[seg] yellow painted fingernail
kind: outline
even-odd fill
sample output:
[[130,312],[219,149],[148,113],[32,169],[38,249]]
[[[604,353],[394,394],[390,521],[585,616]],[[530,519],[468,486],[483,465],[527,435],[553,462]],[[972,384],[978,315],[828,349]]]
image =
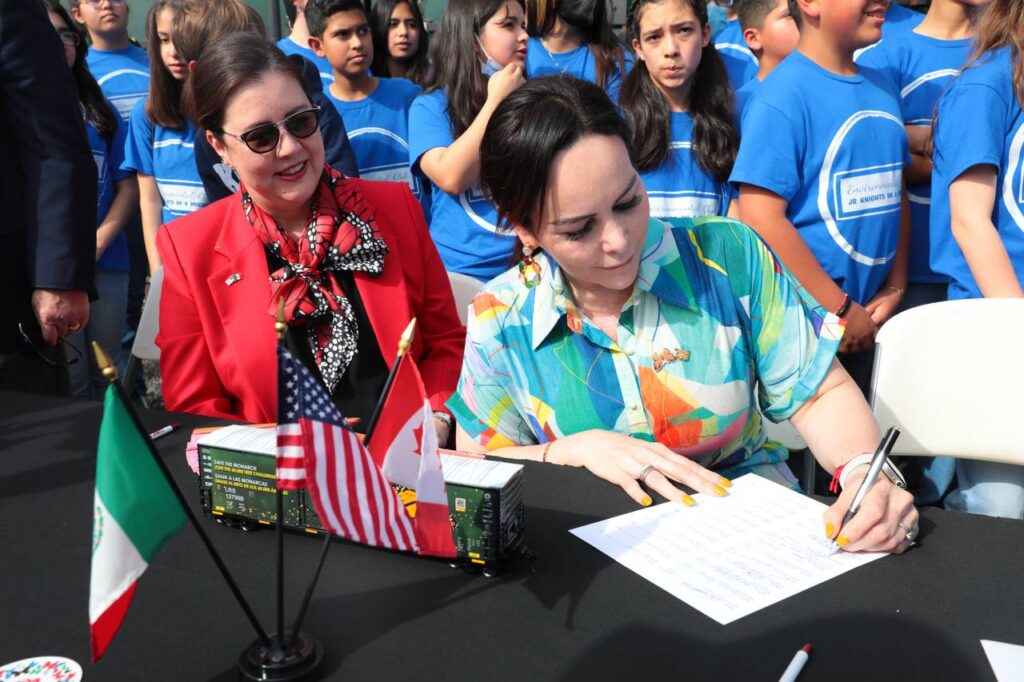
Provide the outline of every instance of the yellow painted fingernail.
[[732,487],[733,483],[728,479],[723,477],[720,480],[720,485],[729,488],[727,487]]
[[684,494],[681,499],[682,502],[688,506],[692,506],[696,504],[696,500],[691,496],[687,494]]
[[840,547],[845,547],[849,542],[848,538],[847,538],[843,536],[839,536],[836,540],[836,544]]
[[825,534],[827,538],[832,538],[835,529],[833,523],[827,523],[825,527]]
[[641,504],[646,507],[646,506],[650,506],[652,503],[652,498],[649,496],[645,495],[641,500]]
[[726,490],[720,486],[715,486],[714,489],[714,493],[719,496],[725,496],[728,494]]

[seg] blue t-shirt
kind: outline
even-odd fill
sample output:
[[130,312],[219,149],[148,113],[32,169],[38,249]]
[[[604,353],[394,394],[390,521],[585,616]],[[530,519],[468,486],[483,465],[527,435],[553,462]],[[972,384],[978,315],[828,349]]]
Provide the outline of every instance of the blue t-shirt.
[[736,90],[735,95],[736,104],[735,109],[735,116],[737,123],[737,129],[742,131],[742,124],[743,114],[747,106],[755,94],[760,88],[762,82],[756,76],[746,82],[743,86]]
[[998,171],[996,202],[992,219],[1020,282],[1024,282],[1024,172],[1022,168],[1022,149],[1024,145],[1024,113],[1014,91],[1011,55],[1006,48],[982,56],[974,65],[965,69],[941,97],[934,137],[931,220],[931,264],[934,270],[950,277],[949,299],[980,298],[982,294],[951,231],[949,193],[950,184],[973,166],[989,165]]
[[356,156],[360,179],[400,182],[407,183],[423,207],[426,218],[430,217],[430,194],[425,189],[424,180],[411,172],[410,166],[408,113],[413,100],[421,91],[419,86],[403,78],[379,78],[377,86],[371,95],[359,101],[343,101],[335,98],[328,88],[324,90],[342,118]]
[[[885,41],[859,58],[858,64],[880,70],[893,80],[900,91],[903,120],[906,125],[930,127],[938,100],[971,53],[971,40],[941,40],[907,30],[898,40]],[[915,283],[944,283],[949,279],[934,272],[929,265],[929,218],[931,199],[931,182],[910,184],[907,188],[912,220],[912,233],[909,260],[909,281]]]
[[[547,50],[539,38],[531,37],[529,41],[525,66],[527,79],[548,75],[565,74],[597,84],[596,59],[586,44],[564,53],[554,53]],[[609,75],[604,88],[614,103],[618,103],[622,79],[632,68],[635,58],[631,52],[623,49],[624,68],[622,72],[617,71]]]
[[197,169],[193,147],[196,129],[190,121],[183,130],[175,130],[152,124],[145,112],[145,99],[140,99],[132,113],[125,148],[125,158],[121,168],[154,177],[163,202],[162,219],[164,224],[201,208],[209,202]]
[[[450,194],[431,184],[432,213],[430,232],[447,271],[458,272],[486,281],[508,269],[515,238],[511,230],[498,230],[496,208],[483,194],[478,183],[458,194]],[[431,149],[450,146],[454,142],[447,107],[448,102],[446,92],[438,90],[418,96],[412,104],[409,114],[410,146],[410,161],[413,172],[425,178],[419,166],[420,157]]]
[[133,45],[125,49],[113,51],[102,51],[90,46],[86,55],[86,63],[90,71],[100,86],[104,96],[116,110],[124,123],[128,124],[131,113],[139,99],[147,95],[150,77],[149,59],[145,50]]
[[334,81],[333,69],[327,59],[318,55],[309,46],[302,46],[290,39],[290,37],[286,36],[280,40],[276,44],[281,51],[287,55],[297,54],[313,62],[316,66],[319,72],[325,91]]
[[649,196],[651,216],[671,222],[675,219],[711,216],[726,216],[733,193],[728,183],[720,183],[700,167],[691,149],[693,130],[693,121],[689,112],[671,112],[671,150],[668,160],[658,168],[639,173]]
[[744,40],[739,19],[730,20],[714,40],[714,44],[726,67],[733,90],[737,90],[751,79],[756,77],[759,67],[759,62]]
[[[97,228],[106,217],[116,194],[116,183],[131,177],[131,173],[121,168],[123,162],[127,125],[119,122],[116,132],[109,140],[101,136],[92,122],[87,120],[86,127],[88,142],[97,167]],[[109,245],[96,264],[97,269],[106,270],[127,270],[129,266],[129,258],[125,234],[122,230]]]
[[770,190],[788,202],[787,216],[831,278],[858,303],[865,304],[879,290],[892,265],[899,237],[903,168],[910,160],[896,86],[880,72],[863,67],[855,77],[840,76],[824,69],[796,50],[766,77],[756,97],[747,106],[739,152],[730,181],[736,184],[744,183]]

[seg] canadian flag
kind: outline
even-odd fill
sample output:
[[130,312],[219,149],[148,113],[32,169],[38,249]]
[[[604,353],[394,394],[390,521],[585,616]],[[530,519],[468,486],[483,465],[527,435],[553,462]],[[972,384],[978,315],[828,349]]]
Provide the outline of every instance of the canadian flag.
[[415,535],[421,554],[450,558],[457,555],[451,532],[448,501],[432,412],[418,369],[410,356],[403,355],[368,448],[373,458],[389,481],[416,491],[416,514],[413,523]]

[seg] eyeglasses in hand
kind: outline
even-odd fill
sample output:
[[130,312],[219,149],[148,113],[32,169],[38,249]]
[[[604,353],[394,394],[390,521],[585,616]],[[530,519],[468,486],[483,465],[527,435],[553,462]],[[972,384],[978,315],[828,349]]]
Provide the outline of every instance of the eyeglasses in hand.
[[221,133],[238,139],[245,143],[250,150],[258,154],[264,154],[276,149],[280,141],[281,126],[291,135],[298,139],[303,139],[312,135],[318,128],[318,115],[321,107],[315,106],[295,113],[276,123],[267,123],[256,126],[240,134],[235,134],[222,130]]
[[[20,322],[18,328],[21,339],[30,348],[49,366],[62,369],[67,368],[76,363],[82,358],[82,351],[73,344],[59,337],[56,346],[50,346],[37,333],[29,333]],[[70,360],[66,359],[66,348],[71,349],[75,354]]]

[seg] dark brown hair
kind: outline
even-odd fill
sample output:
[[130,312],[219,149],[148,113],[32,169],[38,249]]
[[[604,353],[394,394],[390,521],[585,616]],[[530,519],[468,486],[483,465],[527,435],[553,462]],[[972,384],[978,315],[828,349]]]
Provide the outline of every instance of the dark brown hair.
[[505,98],[491,116],[480,146],[481,182],[489,198],[496,204],[500,222],[505,228],[515,224],[532,230],[543,211],[551,164],[557,155],[587,135],[617,137],[630,150],[630,137],[627,127],[604,90],[592,83],[559,74],[530,80]]
[[150,80],[147,100],[145,106],[146,115],[152,123],[171,129],[179,130],[186,127],[186,120],[182,104],[182,82],[177,80],[164,65],[159,52],[160,39],[157,33],[157,18],[164,9],[169,9],[177,15],[181,8],[179,0],[155,0],[147,16],[146,23],[147,45],[150,51]]
[[86,33],[77,22],[73,21],[68,12],[55,0],[43,0],[43,4],[47,10],[59,16],[68,28],[80,37],[75,52],[75,58],[71,68],[80,101],[85,110],[87,117],[101,137],[111,140],[116,132],[120,122],[118,117],[104,96],[100,87],[86,65],[85,59],[88,48],[86,40]]
[[[692,78],[688,109],[693,121],[692,153],[698,165],[718,182],[727,182],[739,147],[739,137],[733,118],[734,96],[724,64],[711,41],[702,49],[700,63]],[[624,78],[620,95],[620,103],[632,130],[636,167],[645,172],[659,167],[668,160],[671,149],[671,112],[667,99],[655,83],[643,60],[638,60],[629,74]],[[706,5],[703,0],[636,0],[631,13],[630,32],[632,39],[640,40],[640,17],[646,6],[663,2],[677,2],[690,7],[702,29],[708,24]]]
[[377,0],[372,6],[369,22],[371,26],[374,46],[374,57],[371,69],[374,75],[381,77],[391,77],[386,63],[390,54],[388,40],[392,14],[398,5],[407,4],[420,31],[419,41],[416,53],[408,60],[407,69],[402,77],[421,85],[426,79],[429,69],[429,38],[417,0]]
[[240,0],[179,0],[179,9],[174,18],[174,31],[172,41],[179,58],[186,62],[197,61],[201,56],[205,47],[227,35],[238,32],[249,33],[265,39],[267,35],[265,25],[259,14],[251,7]]
[[188,112],[197,126],[219,135],[223,133],[222,127],[226,108],[232,96],[239,88],[258,81],[268,73],[279,72],[291,76],[308,95],[301,68],[267,40],[255,38],[252,34],[236,33],[227,36],[205,48],[187,85],[185,96]]
[[[624,73],[624,52],[613,32],[607,16],[607,6],[605,0],[597,0],[594,6],[593,22],[586,26],[577,26],[582,35],[583,41],[588,47],[595,60],[596,83],[606,89],[608,80],[617,73]],[[527,0],[527,14],[529,30],[534,37],[542,38],[551,32],[558,17],[557,0]]]

